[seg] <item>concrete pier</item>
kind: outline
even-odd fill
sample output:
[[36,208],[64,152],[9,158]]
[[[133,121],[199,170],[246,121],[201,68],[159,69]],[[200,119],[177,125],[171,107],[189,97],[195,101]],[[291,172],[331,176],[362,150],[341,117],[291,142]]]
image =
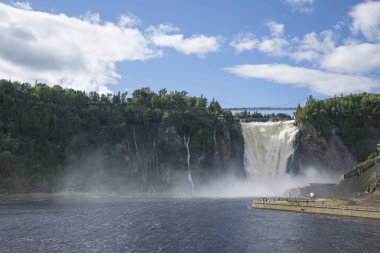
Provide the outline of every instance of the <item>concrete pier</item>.
[[374,208],[354,206],[341,206],[323,205],[312,203],[309,204],[297,202],[294,203],[282,201],[280,202],[275,202],[269,203],[257,202],[253,201],[252,206],[253,208],[262,209],[297,212],[322,214],[333,215],[347,216],[356,217],[378,219],[380,219],[380,208]]

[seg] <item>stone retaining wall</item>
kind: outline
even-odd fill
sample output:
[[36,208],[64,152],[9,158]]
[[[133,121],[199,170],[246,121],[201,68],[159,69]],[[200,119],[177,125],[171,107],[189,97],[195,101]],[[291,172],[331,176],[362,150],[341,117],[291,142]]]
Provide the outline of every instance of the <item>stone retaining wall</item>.
[[297,212],[312,213],[325,214],[334,215],[349,216],[356,217],[369,218],[380,219],[380,210],[369,209],[361,208],[337,207],[333,207],[329,206],[330,207],[316,206],[295,205],[289,204],[290,205],[284,204],[277,204],[253,202],[252,206],[253,208],[274,210],[289,211]]

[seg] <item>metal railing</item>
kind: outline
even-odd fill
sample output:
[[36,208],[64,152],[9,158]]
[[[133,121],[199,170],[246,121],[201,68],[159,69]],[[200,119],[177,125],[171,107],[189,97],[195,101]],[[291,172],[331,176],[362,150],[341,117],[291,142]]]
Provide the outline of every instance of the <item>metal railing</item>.
[[255,200],[252,204],[275,205],[284,206],[311,207],[328,209],[349,210],[361,211],[376,212],[380,212],[380,208],[373,207],[355,206],[344,205],[340,206],[335,204],[328,201],[303,199],[285,199],[279,200],[271,199],[267,199],[267,201],[259,201]]
[[275,111],[292,111],[298,109],[295,107],[236,107],[232,108],[224,108],[225,110],[236,111],[270,111],[274,110]]

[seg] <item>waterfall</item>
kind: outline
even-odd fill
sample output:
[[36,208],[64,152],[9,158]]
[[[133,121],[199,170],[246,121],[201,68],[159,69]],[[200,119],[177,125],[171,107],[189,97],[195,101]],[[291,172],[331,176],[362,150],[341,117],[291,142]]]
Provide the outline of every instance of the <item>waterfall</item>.
[[189,147],[190,139],[190,134],[187,138],[184,134],[183,140],[186,147],[187,153],[187,160],[188,176],[188,180],[190,184],[192,191],[194,191],[194,184],[192,178],[190,163],[190,151]]
[[281,121],[279,122],[261,122],[243,123],[241,124],[243,132],[245,152],[244,151],[245,161],[245,167],[248,174],[260,179],[268,179],[277,178],[285,175],[287,170],[288,161],[292,156],[294,152],[294,148],[297,134],[299,130],[294,124],[294,121]]

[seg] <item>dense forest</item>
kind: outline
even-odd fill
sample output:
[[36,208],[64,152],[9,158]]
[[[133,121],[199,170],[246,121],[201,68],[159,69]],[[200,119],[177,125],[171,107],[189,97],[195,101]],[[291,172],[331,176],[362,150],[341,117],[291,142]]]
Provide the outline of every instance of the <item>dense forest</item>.
[[234,167],[233,173],[242,173],[241,166],[242,155],[240,130],[231,113],[222,109],[217,101],[208,102],[206,98],[189,96],[186,92],[167,92],[164,88],[156,93],[147,88],[135,90],[129,98],[128,93],[109,94],[87,93],[70,89],[65,89],[57,85],[50,87],[43,83],[29,84],[0,80],[0,192],[31,192],[40,191],[49,192],[62,190],[66,187],[74,187],[79,190],[92,190],[107,186],[107,190],[121,190],[130,189],[148,191],[156,191],[172,185],[176,176],[183,178],[184,173],[193,173],[193,177],[201,178],[218,170],[228,170]]
[[323,100],[316,100],[310,96],[304,108],[298,107],[295,113],[295,118],[298,123],[308,122],[313,125],[321,136],[328,138],[333,134],[338,134],[351,153],[355,156],[358,161],[363,161],[375,151],[375,146],[380,140],[380,94],[372,94],[364,93],[362,94],[354,94],[347,96],[335,97]]

